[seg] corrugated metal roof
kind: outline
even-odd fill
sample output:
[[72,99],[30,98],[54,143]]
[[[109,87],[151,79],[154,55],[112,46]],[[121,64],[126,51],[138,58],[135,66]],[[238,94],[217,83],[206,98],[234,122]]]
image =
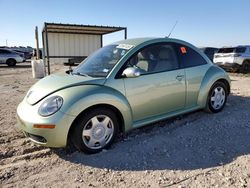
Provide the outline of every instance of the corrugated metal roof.
[[[88,25],[69,24],[55,23],[45,23],[46,29],[47,27],[47,32],[56,33],[65,33],[84,34],[91,34],[102,35],[118,31],[125,30],[126,28],[127,27],[122,27],[106,26]],[[45,26],[43,29],[43,33],[45,30]]]

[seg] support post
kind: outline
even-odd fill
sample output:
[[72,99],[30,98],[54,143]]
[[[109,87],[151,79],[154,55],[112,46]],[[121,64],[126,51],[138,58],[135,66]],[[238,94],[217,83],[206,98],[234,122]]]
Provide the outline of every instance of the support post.
[[103,46],[103,35],[101,35],[101,49]]
[[44,67],[45,76],[47,71],[46,69],[46,65],[45,56],[45,41],[43,40],[45,40],[44,36],[45,38],[44,34],[44,30],[43,28],[42,34],[42,38],[43,52],[42,54]]
[[124,33],[124,37],[126,41],[127,38],[127,28],[125,28]]
[[46,45],[46,55],[48,70],[48,75],[50,75],[50,66],[49,53],[49,49],[48,38],[47,23],[45,23],[45,35],[46,41],[45,39]]
[[38,28],[36,25],[35,31],[35,35],[36,49],[36,58],[37,60],[41,58],[39,56],[40,54],[39,45],[38,32]]

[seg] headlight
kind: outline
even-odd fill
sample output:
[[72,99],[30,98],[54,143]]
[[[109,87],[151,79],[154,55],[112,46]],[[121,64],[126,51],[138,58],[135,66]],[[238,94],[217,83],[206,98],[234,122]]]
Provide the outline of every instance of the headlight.
[[61,107],[63,103],[63,98],[59,96],[53,96],[49,98],[43,102],[39,108],[38,113],[42,116],[49,116],[57,112]]

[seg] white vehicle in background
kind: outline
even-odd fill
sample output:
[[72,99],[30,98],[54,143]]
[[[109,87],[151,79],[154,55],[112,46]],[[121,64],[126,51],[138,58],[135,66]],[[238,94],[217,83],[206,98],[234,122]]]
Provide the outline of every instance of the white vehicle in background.
[[250,72],[250,44],[249,46],[245,45],[246,46],[228,47],[220,48],[217,53],[214,54],[214,57],[213,62],[219,66],[227,70],[230,70],[236,72],[236,71],[240,71],[245,73]]
[[20,63],[25,61],[24,54],[10,50],[4,48],[0,48],[0,64],[7,64],[9,66],[14,66],[17,64],[15,63]]

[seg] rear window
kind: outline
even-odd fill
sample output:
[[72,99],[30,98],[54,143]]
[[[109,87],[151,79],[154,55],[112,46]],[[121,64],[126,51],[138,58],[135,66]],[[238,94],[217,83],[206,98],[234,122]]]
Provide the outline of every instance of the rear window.
[[176,44],[178,56],[181,63],[181,67],[184,68],[192,67],[202,65],[207,64],[206,60],[197,52],[191,48],[187,46],[180,44]]
[[246,50],[246,48],[244,47],[237,47],[235,50],[236,53],[244,53]]
[[233,53],[235,48],[222,48],[218,50],[218,53]]

